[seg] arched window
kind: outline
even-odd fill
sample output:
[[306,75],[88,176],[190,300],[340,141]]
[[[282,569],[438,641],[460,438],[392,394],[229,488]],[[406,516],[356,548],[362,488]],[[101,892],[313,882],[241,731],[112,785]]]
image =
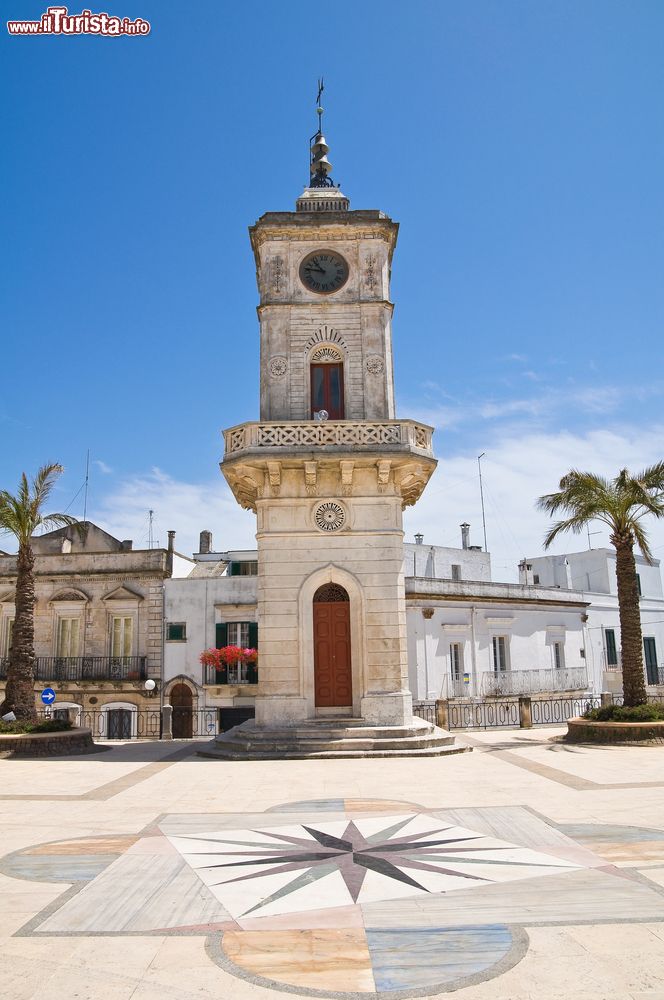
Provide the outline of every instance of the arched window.
[[311,356],[310,363],[311,413],[312,419],[321,411],[326,411],[330,420],[339,420],[344,419],[344,398],[343,357],[340,351],[334,347],[326,345],[317,348]]

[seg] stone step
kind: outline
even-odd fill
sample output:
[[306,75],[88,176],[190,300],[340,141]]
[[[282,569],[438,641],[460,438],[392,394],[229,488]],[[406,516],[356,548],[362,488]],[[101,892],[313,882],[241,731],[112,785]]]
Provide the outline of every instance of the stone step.
[[240,751],[256,752],[303,751],[308,753],[344,750],[362,751],[412,749],[428,748],[453,745],[456,737],[450,735],[440,736],[433,735],[423,736],[411,736],[407,738],[390,740],[358,739],[344,739],[334,740],[316,739],[296,740],[292,739],[282,740],[256,740],[243,738],[239,735],[231,738],[220,738],[215,741],[220,748],[233,747]]
[[[198,756],[226,761],[269,760],[365,759],[370,758],[423,757],[439,757],[455,755],[472,751],[471,747],[456,745],[443,745],[431,748],[390,750],[386,749],[374,750],[352,750],[344,749],[331,751],[309,752],[302,750],[287,750],[281,749],[277,752],[259,751],[248,751],[237,753],[231,750],[207,749],[197,751]],[[220,745],[212,743],[210,747],[217,747]]]
[[401,739],[433,733],[435,726],[426,723],[422,726],[404,727],[378,727],[374,726],[334,727],[319,725],[308,725],[285,729],[251,729],[251,739],[270,741],[277,739],[287,738],[300,740],[321,739],[326,740],[361,739]]

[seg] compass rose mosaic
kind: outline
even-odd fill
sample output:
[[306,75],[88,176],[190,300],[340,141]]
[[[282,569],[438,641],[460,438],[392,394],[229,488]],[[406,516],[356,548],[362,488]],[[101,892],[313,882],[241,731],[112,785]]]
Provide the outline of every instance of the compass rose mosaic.
[[[560,827],[519,806],[478,809],[426,809],[411,803],[370,800],[331,799],[286,804],[260,814],[165,815],[139,834],[84,838],[30,847],[1,859],[0,871],[9,877],[63,883],[63,893],[17,933],[22,936],[155,935],[203,935],[209,959],[229,974],[271,989],[310,996],[396,999],[445,993],[501,975],[521,960],[528,948],[528,925],[664,920],[664,894],[659,886],[612,864],[611,848],[622,837],[638,855],[639,830],[591,825]],[[664,831],[642,831],[644,851],[664,857]],[[228,995],[228,980],[219,983],[220,995]]]

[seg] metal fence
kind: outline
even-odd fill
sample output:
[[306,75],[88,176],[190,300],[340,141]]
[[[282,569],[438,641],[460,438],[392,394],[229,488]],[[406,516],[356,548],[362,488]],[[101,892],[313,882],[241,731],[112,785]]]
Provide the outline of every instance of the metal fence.
[[[454,730],[502,728],[519,728],[521,721],[519,699],[470,699],[466,701],[444,701],[448,730]],[[601,706],[601,697],[587,695],[580,697],[561,697],[545,699],[530,699],[531,721],[533,726],[563,724],[570,718],[582,715],[588,709]],[[413,713],[428,722],[436,724],[436,701],[426,701],[413,703]]]
[[213,737],[222,731],[221,727],[220,708],[194,709],[174,706],[172,716],[172,731],[174,739],[184,739],[202,737]]
[[565,722],[570,718],[581,716],[589,709],[601,707],[601,698],[596,696],[585,696],[580,698],[565,697],[546,699],[532,699],[531,704],[531,716],[533,725],[539,725],[560,724]]

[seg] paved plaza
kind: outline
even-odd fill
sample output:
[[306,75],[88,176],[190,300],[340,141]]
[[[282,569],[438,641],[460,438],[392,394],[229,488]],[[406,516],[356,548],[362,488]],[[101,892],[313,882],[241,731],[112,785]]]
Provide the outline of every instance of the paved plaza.
[[0,761],[2,812],[0,875],[3,996],[16,1000],[130,1000],[279,997],[430,997],[452,993],[460,1000],[664,1000],[664,748],[569,747],[554,740],[561,730],[477,732],[459,737],[473,751],[445,759],[370,759],[327,761],[221,762],[196,757],[197,743],[124,743],[96,755],[45,761]]

